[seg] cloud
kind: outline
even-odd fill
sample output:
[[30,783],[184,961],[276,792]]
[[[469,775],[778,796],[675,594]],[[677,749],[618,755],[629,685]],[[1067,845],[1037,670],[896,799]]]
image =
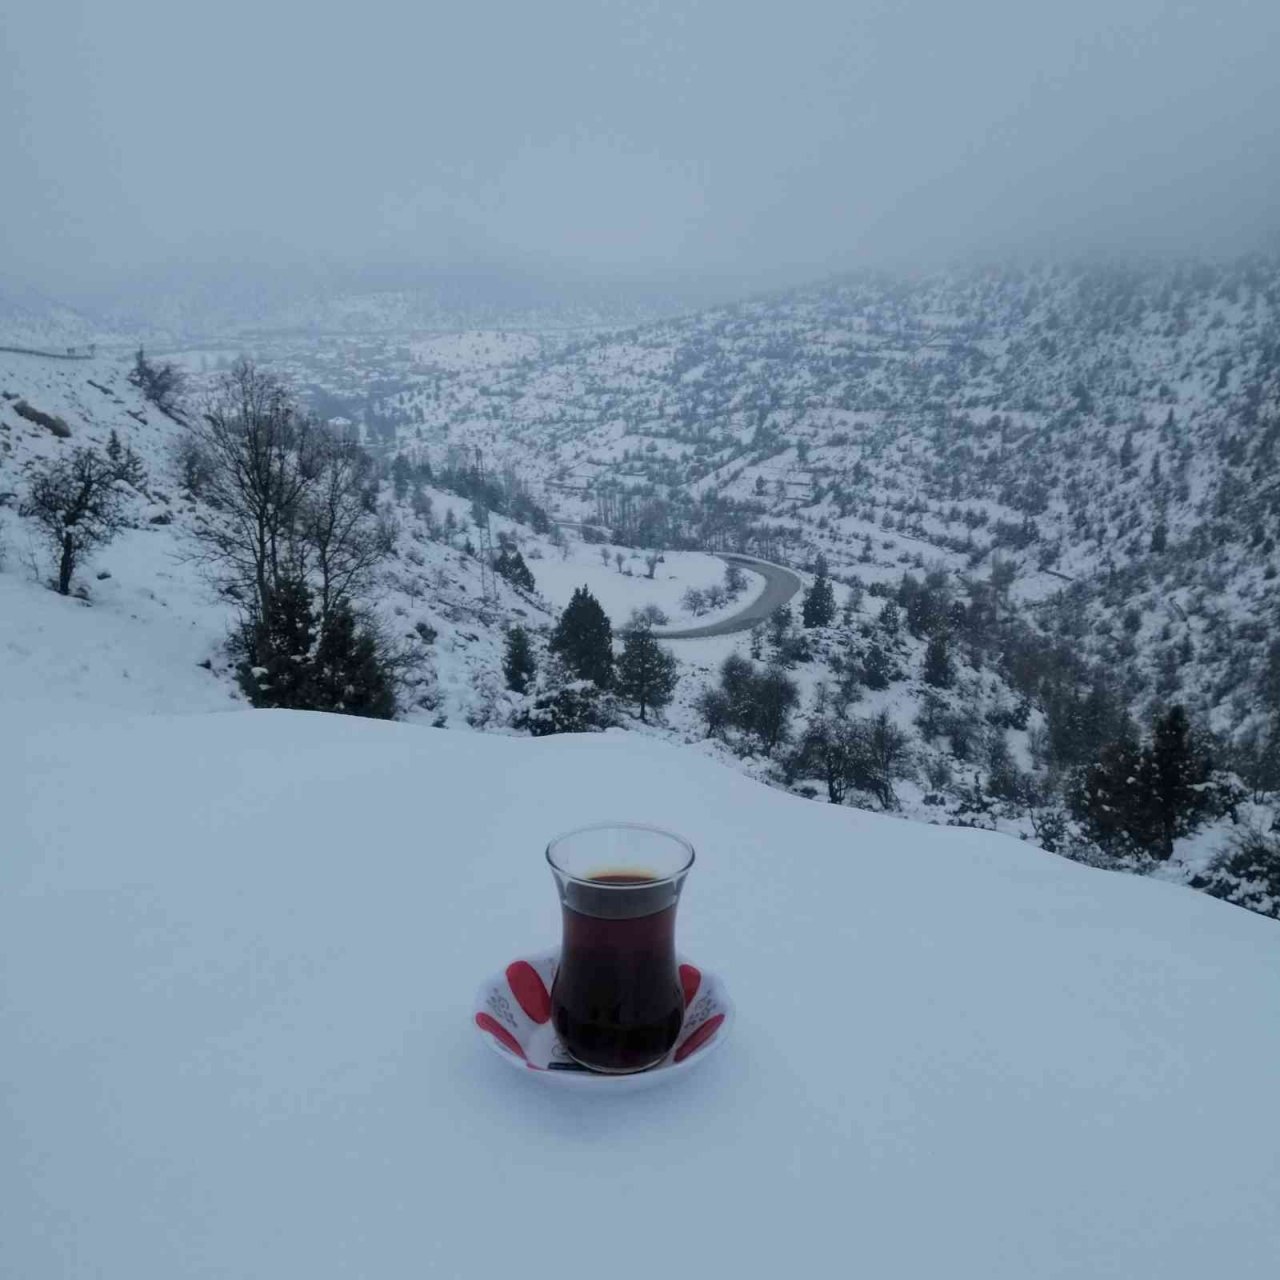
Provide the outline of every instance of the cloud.
[[785,6],[730,0],[568,0],[541,6],[510,0],[467,6],[364,0],[360,5],[236,0],[199,8],[142,0],[105,4],[9,0],[0,28],[0,164],[8,194],[0,270],[54,286],[118,279],[171,262],[248,273],[265,263],[535,261],[566,272],[635,277],[720,276],[756,283],[869,261],[926,263],[971,254],[1119,251],[1221,252],[1250,247],[1280,226],[1280,79],[1275,73],[1280,7],[1269,0],[1080,0],[1073,5],[1016,0],[790,0]]

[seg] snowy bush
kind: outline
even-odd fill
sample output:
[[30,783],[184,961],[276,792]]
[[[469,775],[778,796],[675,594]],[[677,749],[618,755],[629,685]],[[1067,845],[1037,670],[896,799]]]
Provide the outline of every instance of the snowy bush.
[[1205,876],[1196,878],[1191,884],[1215,896],[1261,914],[1280,919],[1280,839],[1256,829],[1249,829],[1234,836],[1229,847],[1211,863]]

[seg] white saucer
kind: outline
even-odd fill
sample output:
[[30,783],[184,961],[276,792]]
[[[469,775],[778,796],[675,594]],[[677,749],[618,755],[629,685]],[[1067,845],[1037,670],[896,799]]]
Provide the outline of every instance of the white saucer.
[[558,964],[559,948],[513,961],[505,970],[481,985],[475,1000],[472,1018],[486,1044],[512,1067],[556,1087],[619,1092],[645,1089],[675,1080],[701,1063],[726,1040],[733,1020],[733,1007],[720,978],[681,959],[680,974],[686,1002],[685,1018],[673,1049],[660,1063],[642,1072],[627,1074],[595,1073],[573,1061],[559,1041],[551,1021],[550,992]]

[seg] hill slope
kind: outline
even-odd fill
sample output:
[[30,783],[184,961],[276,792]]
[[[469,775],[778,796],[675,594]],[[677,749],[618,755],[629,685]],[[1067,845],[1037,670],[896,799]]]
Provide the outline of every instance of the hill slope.
[[[252,712],[6,731],[0,737],[0,804],[12,827],[0,880],[0,1072],[6,1157],[0,1164],[0,1273],[69,1277],[87,1257],[101,1275],[178,1280],[233,1275],[551,1274],[573,1259],[603,1259],[621,1279],[652,1275],[654,1250],[619,1245],[619,1213],[658,1233],[653,1248],[700,1272],[827,1274],[834,1258],[865,1274],[922,1277],[1270,1276],[1280,1242],[1271,1101],[1280,1082],[1280,932],[1273,923],[1184,891],[1087,869],[994,834],[931,828],[787,798],[683,750],[628,737],[520,741],[293,713]],[[731,1041],[678,1087],[605,1099],[557,1093],[495,1061],[469,1022],[472,986],[513,957],[557,939],[560,916],[539,847],[564,827],[634,814],[687,833],[699,852],[681,913],[681,947],[724,977],[740,1009]]]

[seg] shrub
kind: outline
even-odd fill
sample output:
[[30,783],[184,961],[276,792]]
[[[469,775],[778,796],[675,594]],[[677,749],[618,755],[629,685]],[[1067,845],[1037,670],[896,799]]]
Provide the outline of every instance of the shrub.
[[1261,914],[1280,919],[1280,840],[1254,828],[1235,835],[1229,847],[1211,862],[1206,876],[1197,878],[1191,883],[1212,895]]

